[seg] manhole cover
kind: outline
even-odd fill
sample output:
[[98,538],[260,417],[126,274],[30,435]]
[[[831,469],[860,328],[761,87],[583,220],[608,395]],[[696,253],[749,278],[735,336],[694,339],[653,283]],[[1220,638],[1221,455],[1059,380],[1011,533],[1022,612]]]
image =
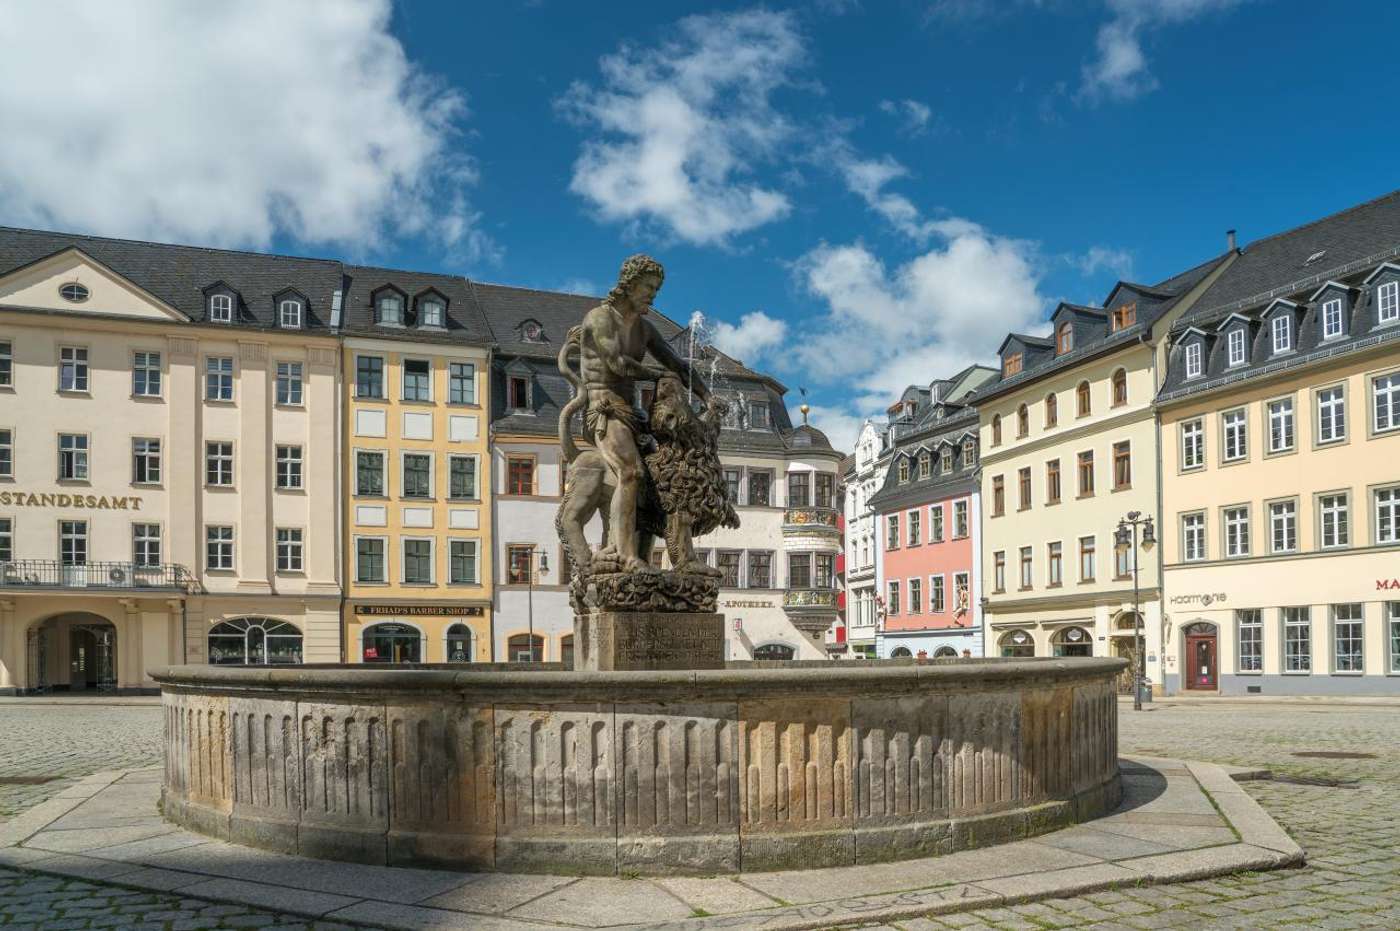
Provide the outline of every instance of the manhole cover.
[[60,777],[52,776],[0,776],[0,786],[7,785],[40,785],[53,781]]
[[1298,776],[1275,773],[1272,777],[1272,781],[1290,784],[1309,786],[1356,789],[1360,788],[1358,780],[1343,780],[1318,777]]
[[1375,755],[1370,753],[1338,751],[1303,751],[1293,753],[1292,756],[1306,758],[1348,760],[1361,759],[1376,759]]

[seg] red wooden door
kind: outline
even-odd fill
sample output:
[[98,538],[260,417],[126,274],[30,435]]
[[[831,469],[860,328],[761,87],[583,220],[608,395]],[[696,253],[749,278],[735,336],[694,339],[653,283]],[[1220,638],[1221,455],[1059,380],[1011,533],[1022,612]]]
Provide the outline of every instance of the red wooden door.
[[1187,689],[1213,691],[1217,689],[1217,638],[1213,635],[1188,635],[1186,639],[1186,653],[1188,658]]

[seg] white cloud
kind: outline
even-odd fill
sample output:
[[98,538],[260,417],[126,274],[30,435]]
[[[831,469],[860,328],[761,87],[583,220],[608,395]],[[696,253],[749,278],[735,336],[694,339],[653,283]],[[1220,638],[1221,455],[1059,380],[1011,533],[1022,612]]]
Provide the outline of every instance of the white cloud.
[[751,366],[772,350],[783,344],[787,335],[787,325],[785,321],[771,317],[761,311],[753,311],[742,316],[737,326],[724,321],[715,321],[711,328],[712,341],[721,351]]
[[593,296],[601,296],[606,289],[601,289],[594,280],[580,277],[566,279],[562,284],[550,289],[570,294]]
[[1079,100],[1095,104],[1104,99],[1129,100],[1155,90],[1159,83],[1149,69],[1142,43],[1144,32],[1160,26],[1184,23],[1208,13],[1237,5],[1242,0],[1107,0],[1114,17],[1101,26],[1096,37],[1097,57],[1083,67]]
[[676,37],[644,50],[627,44],[602,60],[599,86],[576,82],[560,102],[563,113],[600,134],[584,143],[569,188],[590,203],[602,220],[656,224],[674,236],[689,243],[713,245],[786,216],[792,207],[784,193],[750,178],[748,165],[771,160],[794,132],[789,120],[770,103],[773,91],[790,84],[808,55],[793,13],[757,9],[732,13],[689,16],[670,29]]
[[1133,254],[1128,250],[1096,245],[1081,255],[1067,256],[1068,261],[1084,275],[1089,277],[1102,269],[1111,271],[1119,280],[1131,280],[1133,269]]
[[882,100],[879,104],[879,110],[901,120],[901,131],[913,136],[921,135],[927,132],[932,115],[932,110],[928,105],[914,99],[905,99],[900,101]]
[[265,247],[282,234],[304,243],[335,242],[368,249],[388,233],[424,233],[469,261],[495,252],[465,194],[476,179],[475,163],[458,154],[457,126],[466,114],[465,97],[432,81],[415,66],[389,31],[390,0],[261,0],[215,5],[159,0],[129,4],[38,0],[7,6],[0,28],[6,51],[0,58],[0,113],[4,114],[5,142],[0,147],[0,210],[8,223],[220,245]]
[[909,175],[908,169],[891,156],[867,157],[859,153],[843,134],[837,133],[814,153],[814,158],[820,163],[834,168],[850,191],[860,197],[870,209],[888,222],[894,229],[918,242],[926,242],[936,231],[936,223],[924,219],[915,204],[905,196],[884,190],[887,185]]

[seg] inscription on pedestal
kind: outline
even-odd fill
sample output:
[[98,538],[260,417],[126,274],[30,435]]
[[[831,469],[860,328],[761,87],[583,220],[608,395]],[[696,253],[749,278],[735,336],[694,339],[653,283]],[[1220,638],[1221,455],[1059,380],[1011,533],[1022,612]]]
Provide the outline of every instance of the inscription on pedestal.
[[724,616],[716,613],[659,613],[590,611],[575,615],[575,670],[584,671],[717,669],[724,667]]

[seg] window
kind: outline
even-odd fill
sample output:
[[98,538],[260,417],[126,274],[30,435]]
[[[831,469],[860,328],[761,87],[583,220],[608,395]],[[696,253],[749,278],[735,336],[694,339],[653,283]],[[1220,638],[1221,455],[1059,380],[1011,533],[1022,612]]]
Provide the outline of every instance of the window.
[[430,454],[404,453],[402,459],[401,497],[410,498],[431,498],[433,494],[432,481],[432,458]]
[[1226,508],[1223,512],[1225,535],[1225,556],[1230,557],[1241,557],[1248,556],[1250,550],[1249,527],[1249,514],[1248,507],[1241,506],[1237,507]]
[[[808,507],[811,503],[811,478],[809,472],[802,471],[788,473],[788,507]],[[904,466],[906,480],[907,478],[907,460],[901,460]]]
[[909,614],[917,614],[922,613],[922,580],[919,578],[912,578],[908,580],[909,592]]
[[1029,417],[1027,405],[1023,403],[1018,407],[1017,414],[1017,438],[1024,438],[1028,435],[1029,425]]
[[1131,449],[1129,440],[1113,444],[1114,482],[1115,491],[1131,487],[1132,481]]
[[1311,671],[1311,632],[1310,607],[1285,607],[1281,609],[1284,631],[1284,671],[1294,673]]
[[278,572],[301,572],[303,568],[303,530],[299,528],[276,528],[276,564]]
[[402,363],[402,399],[406,401],[431,401],[431,364],[429,360],[405,359]]
[[433,572],[432,539],[407,538],[402,540],[402,563],[403,583],[408,584],[433,584]]
[[832,508],[834,503],[834,474],[820,472],[815,474],[815,506],[822,508]]
[[386,581],[385,539],[381,538],[361,538],[356,539],[356,581],[366,583],[382,583]]
[[1323,339],[1331,339],[1343,335],[1344,329],[1344,322],[1342,302],[1339,298],[1324,302],[1322,309]]
[[151,523],[133,523],[132,528],[133,552],[132,561],[137,567],[151,567],[158,566],[161,561],[161,536],[159,524]]
[[1025,510],[1031,508],[1031,469],[1028,467],[1024,467],[1018,470],[1018,506],[1020,510]]
[[887,597],[886,611],[889,616],[894,616],[900,614],[900,583],[897,581],[889,581],[887,584]]
[[1242,673],[1262,673],[1262,638],[1263,634],[1262,613],[1259,609],[1235,610],[1237,637],[1238,671]]
[[474,456],[452,455],[449,459],[449,497],[455,499],[474,499],[478,497],[477,486],[477,461]]
[[1096,547],[1095,537],[1090,536],[1080,537],[1079,544],[1080,582],[1093,582],[1095,578],[1096,567],[1095,563]]
[[1063,583],[1063,561],[1062,542],[1052,542],[1047,545],[1048,585],[1052,587],[1060,587]]
[[1076,389],[1077,416],[1081,417],[1088,416],[1091,412],[1091,407],[1090,386],[1088,381],[1082,381]]
[[302,303],[295,299],[284,299],[279,304],[279,327],[298,329],[302,327]]
[[529,634],[519,634],[508,638],[508,657],[511,662],[543,662],[544,637],[540,635],[533,635],[533,642]]
[[1223,445],[1223,458],[1225,462],[1240,461],[1248,458],[1247,430],[1247,416],[1244,408],[1222,413]]
[[724,477],[726,485],[726,493],[730,502],[737,504],[739,500],[741,474],[739,469],[724,469]]
[[418,301],[419,325],[427,327],[442,327],[444,323],[444,304],[438,300],[425,298]]
[[995,592],[1004,592],[1006,581],[1006,556],[1004,551],[998,551],[994,553],[994,575],[993,584]]
[[88,288],[83,284],[76,282],[69,282],[62,285],[59,290],[60,296],[67,301],[74,303],[81,303],[87,300],[90,293]]
[[478,558],[478,540],[450,540],[449,545],[449,581],[453,584],[475,584],[479,582]]
[[1377,290],[1378,318],[1379,323],[1389,323],[1400,320],[1400,282],[1390,281],[1381,285]]
[[1083,657],[1092,656],[1092,636],[1082,627],[1068,627],[1054,633],[1051,638],[1052,654],[1057,657]]
[[303,485],[303,460],[302,447],[298,445],[276,445],[276,487],[285,490],[301,489]]
[[1331,609],[1333,626],[1334,650],[1334,672],[1343,673],[1353,672],[1360,673],[1364,671],[1363,656],[1363,605],[1359,603],[1333,605]]
[[59,449],[58,480],[88,480],[89,462],[89,436],[81,434],[60,434],[58,444]]
[[717,551],[716,556],[716,567],[720,573],[720,586],[730,588],[736,588],[740,586],[741,555],[740,551]]
[[767,471],[751,471],[749,475],[748,492],[748,504],[755,506],[770,506],[772,502],[771,486],[772,482],[772,473]]
[[1064,322],[1057,328],[1057,354],[1063,354],[1069,352],[1073,349],[1073,326],[1068,322]]
[[228,402],[233,400],[233,359],[229,357],[207,357],[206,362],[206,401]]
[[1330,548],[1345,547],[1349,545],[1349,494],[1344,492],[1319,496],[1318,502],[1319,506],[1320,544],[1322,548]]
[[1061,498],[1061,486],[1060,463],[1057,459],[1046,462],[1046,501],[1047,505],[1060,503]]
[[210,525],[206,527],[206,565],[209,570],[227,571],[234,569],[234,528],[230,526]]
[[1205,437],[1202,419],[1199,418],[1182,422],[1180,427],[1181,447],[1181,470],[1189,470],[1203,467],[1205,462]]
[[1191,378],[1199,377],[1202,372],[1202,346],[1200,342],[1196,341],[1187,344],[1185,348],[1185,378]]
[[60,347],[60,366],[59,387],[60,391],[85,392],[89,391],[89,375],[88,352],[87,348],[71,347]]
[[1184,561],[1197,561],[1206,559],[1206,541],[1205,516],[1203,512],[1182,515],[1182,557]]
[[86,520],[60,520],[60,561],[63,566],[79,566],[87,564],[88,546],[88,528]]
[[133,354],[133,397],[159,397],[161,393],[161,357],[159,352],[138,351]]
[[210,296],[209,313],[209,319],[213,322],[228,323],[232,321],[232,315],[233,303],[232,296],[225,294],[218,294]]
[[1346,440],[1345,388],[1342,384],[1318,390],[1316,395],[1318,412],[1317,429],[1317,443],[1324,444]]
[[398,325],[403,325],[403,302],[400,296],[389,294],[385,294],[378,297],[376,304],[377,317],[379,324]]
[[889,515],[887,518],[887,550],[893,550],[899,548],[899,520],[897,515]]
[[945,596],[945,578],[941,575],[929,576],[929,613],[944,613],[946,609]]
[[1400,428],[1400,371],[1390,374],[1374,378],[1372,382],[1374,409],[1374,430],[1378,433]]
[[1119,580],[1130,579],[1133,573],[1133,547],[1114,547],[1115,564],[1115,579]]
[[8,341],[0,341],[0,387],[8,388],[13,386],[13,350],[12,343]]
[[507,384],[508,394],[508,406],[512,411],[521,412],[528,411],[530,407],[529,398],[529,380],[522,376],[510,376]]
[[[459,663],[470,663],[473,658],[472,632],[465,624],[452,624],[446,632],[446,658],[448,662]],[[566,668],[572,668],[572,652],[565,658]],[[569,642],[571,651],[572,644],[572,635],[563,638]]]
[[161,440],[153,438],[133,438],[133,467],[132,480],[133,484],[159,484],[161,480]]
[[1387,627],[1389,650],[1389,672],[1394,673],[1400,673],[1400,602],[1388,602],[1385,606],[1387,621]]
[[1400,542],[1400,485],[1378,489],[1374,492],[1376,539],[1376,544],[1392,544]]
[[1291,348],[1292,339],[1291,334],[1291,318],[1288,313],[1284,312],[1273,317],[1271,324],[1272,347],[1275,354],[1287,351]]
[[1091,496],[1094,492],[1094,453],[1091,451],[1079,452],[1077,459],[1078,465],[1078,493],[1080,497]]
[[1057,424],[1057,396],[1052,393],[1045,398],[1044,405],[1045,428],[1054,428]]
[[1276,553],[1296,552],[1297,548],[1297,501],[1285,501],[1269,503],[1271,552]]
[[1118,306],[1112,310],[1112,322],[1111,331],[1116,332],[1132,325],[1135,321],[1136,302],[1132,302]]
[[793,589],[806,589],[812,587],[812,575],[811,554],[806,553],[788,554],[788,588]]
[[1020,547],[1020,589],[1025,590],[1032,588],[1033,578],[1033,556],[1031,547]]
[[1128,401],[1128,391],[1127,374],[1125,369],[1119,368],[1112,374],[1112,407],[1126,405]]
[[991,427],[992,434],[991,437],[991,443],[994,447],[1000,445],[1002,441],[1001,421],[1000,414],[992,416]]
[[1002,658],[1027,658],[1034,657],[1035,653],[1034,641],[1025,630],[1009,631],[998,640],[999,654]]
[[918,461],[918,478],[925,479],[931,476],[932,472],[932,455],[926,450],[919,452]]
[[1016,374],[1022,371],[1023,363],[1023,354],[1018,352],[1007,356],[1004,363],[1004,376],[1010,376]]
[[384,399],[384,361],[382,357],[374,356],[356,356],[356,398]]
[[1005,499],[1004,482],[1004,477],[999,475],[992,478],[992,517],[1004,516]]
[[507,457],[507,493],[517,495],[533,495],[535,491],[535,462],[532,458],[512,457]]
[[451,362],[448,367],[449,373],[449,394],[448,403],[453,404],[475,404],[475,371],[473,363]]
[[12,431],[8,429],[0,429],[0,477],[11,478],[14,474],[14,436]]
[[770,427],[769,406],[766,401],[750,401],[748,406],[749,416],[749,429],[756,429],[765,430]]
[[944,509],[942,503],[930,506],[930,542],[935,543],[941,543],[944,538]]
[[749,551],[748,556],[748,575],[747,580],[749,588],[764,589],[774,588],[772,576],[772,553],[765,551]]
[[232,486],[234,482],[234,450],[232,442],[224,441],[206,442],[206,484],[210,486],[225,487]]
[[381,496],[385,495],[385,453],[381,451],[356,451],[356,495]]
[[[953,470],[953,451],[951,447],[945,447],[941,450],[940,459],[940,469],[945,475]],[[964,464],[966,465],[970,460],[971,441],[967,441],[964,445]]]
[[918,510],[910,510],[907,515],[907,533],[908,545],[913,546],[918,545],[922,542],[921,535],[921,512]]
[[1227,333],[1227,365],[1232,366],[1237,366],[1246,362],[1245,343],[1245,331],[1243,327],[1237,327]]
[[0,518],[0,563],[10,562],[14,559],[13,540],[13,521],[9,518]]
[[280,405],[301,406],[303,397],[303,367],[301,362],[278,362],[276,366],[276,403]]
[[968,509],[968,502],[966,500],[954,502],[954,539],[965,538],[969,535]]

